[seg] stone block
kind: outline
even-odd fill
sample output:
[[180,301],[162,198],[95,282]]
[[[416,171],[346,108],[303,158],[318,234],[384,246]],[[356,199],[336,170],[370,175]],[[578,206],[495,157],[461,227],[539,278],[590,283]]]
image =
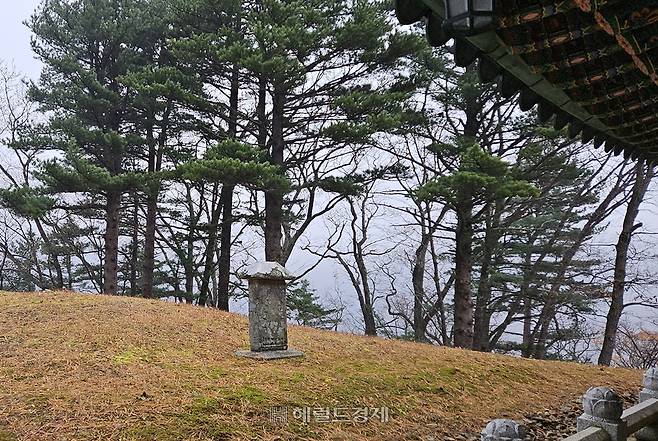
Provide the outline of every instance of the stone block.
[[303,357],[304,353],[300,351],[293,349],[286,349],[288,350],[270,351],[262,351],[258,352],[254,351],[237,351],[235,356],[260,360],[268,360],[287,359],[292,358]]
[[481,441],[525,441],[527,438],[527,432],[524,426],[514,421],[505,419],[497,419],[488,423],[487,425],[481,434]]

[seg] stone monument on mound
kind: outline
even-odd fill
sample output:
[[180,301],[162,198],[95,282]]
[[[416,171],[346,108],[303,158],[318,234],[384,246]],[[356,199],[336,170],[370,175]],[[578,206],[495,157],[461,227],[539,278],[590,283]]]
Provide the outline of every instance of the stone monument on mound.
[[303,352],[288,348],[287,325],[286,290],[287,282],[294,279],[293,275],[283,266],[275,262],[257,262],[248,267],[240,276],[248,280],[249,288],[249,321],[250,351],[237,351],[236,356],[266,360],[270,360],[303,356]]

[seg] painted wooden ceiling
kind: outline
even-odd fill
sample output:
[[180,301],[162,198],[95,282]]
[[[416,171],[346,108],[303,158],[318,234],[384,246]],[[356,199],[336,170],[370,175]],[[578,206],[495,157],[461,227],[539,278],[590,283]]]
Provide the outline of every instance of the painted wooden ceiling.
[[585,142],[593,141],[597,147],[603,146],[609,151],[658,164],[658,0],[496,0],[495,29],[469,37],[447,35],[443,29],[444,13],[443,0],[396,0],[396,10],[400,23],[407,24],[424,21],[429,42],[435,46],[443,45],[454,37],[455,62],[463,67],[477,62],[481,80],[488,82],[497,81],[504,97],[518,94],[522,110],[529,110],[538,104],[540,118],[545,121],[554,118],[555,127],[562,128],[568,125],[570,136],[581,136]]

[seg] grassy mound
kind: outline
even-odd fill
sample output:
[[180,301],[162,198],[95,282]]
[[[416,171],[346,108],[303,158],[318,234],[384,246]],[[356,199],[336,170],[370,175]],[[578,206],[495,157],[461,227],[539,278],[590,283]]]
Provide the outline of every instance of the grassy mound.
[[[290,328],[290,345],[307,353],[304,358],[263,363],[234,357],[235,350],[248,348],[248,322],[243,316],[188,306],[136,299],[63,293],[33,294],[0,293],[0,440],[392,440],[414,440],[443,439],[448,432],[479,431],[488,419],[500,417],[518,418],[527,413],[560,406],[593,385],[609,385],[623,392],[640,388],[641,372],[564,363],[534,361],[382,339],[339,334],[298,327]],[[378,416],[366,422],[353,421],[355,409],[388,407],[391,419],[383,423]],[[309,425],[302,421],[305,407],[335,410],[342,422],[321,422],[322,411],[312,411]],[[282,407],[273,414],[288,417],[287,423],[272,420],[272,407]]]

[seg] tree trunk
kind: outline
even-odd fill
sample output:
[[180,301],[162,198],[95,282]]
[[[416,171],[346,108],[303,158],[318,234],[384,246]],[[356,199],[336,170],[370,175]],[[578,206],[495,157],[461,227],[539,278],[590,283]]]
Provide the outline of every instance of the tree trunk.
[[213,190],[211,219],[209,225],[208,239],[205,252],[204,265],[198,303],[199,306],[206,306],[208,301],[211,277],[214,270],[214,260],[216,252],[219,223],[222,207],[224,203],[223,198],[217,195],[218,185],[215,183]]
[[194,304],[194,271],[189,263],[185,268],[185,300],[187,304]]
[[118,260],[119,224],[121,193],[114,191],[107,192],[106,213],[106,226],[104,238],[105,242],[104,247],[105,258],[104,265],[104,274],[103,293],[113,295],[117,294]]
[[[531,282],[529,277],[528,270],[532,263],[532,252],[527,252],[524,259],[524,278],[520,293],[522,297],[523,307],[523,325],[522,348],[522,356],[528,358],[532,355],[531,351],[532,347],[532,316],[533,302],[529,295],[529,287]],[[534,271],[530,273],[534,275]]]
[[487,309],[491,298],[490,272],[495,249],[498,243],[499,237],[499,215],[500,211],[497,205],[491,214],[487,225],[481,259],[481,266],[476,299],[473,349],[479,351],[485,352],[490,350],[489,339],[489,335],[491,316]]
[[[265,256],[267,261],[278,262],[285,265],[283,258],[282,240],[283,212],[284,195],[278,190],[265,191],[265,209],[266,213],[265,226]],[[284,135],[284,121],[285,95],[281,88],[275,85],[273,96],[271,149],[270,158],[272,163],[279,166],[283,166],[284,162],[284,150],[285,146]]]
[[[218,266],[217,307],[222,310],[229,311],[230,280],[231,264],[232,228],[233,224],[233,200],[235,187],[231,185],[223,185],[221,197],[223,205],[222,221],[220,243],[220,254],[218,260]],[[239,98],[239,70],[237,65],[234,64],[231,81],[231,90],[229,115],[228,134],[231,137],[237,137],[237,133]]]
[[194,214],[194,205],[191,186],[188,186],[186,190],[186,200],[190,217],[190,222],[189,229],[186,240],[187,244],[186,249],[184,265],[185,275],[185,298],[187,304],[194,304],[194,288],[195,266],[194,257],[196,236],[198,229],[198,223],[199,217]]
[[412,273],[412,283],[414,294],[413,317],[414,340],[418,342],[428,342],[427,333],[427,323],[425,320],[425,313],[424,309],[425,295],[424,282],[427,250],[432,236],[423,227],[421,242],[416,251]]
[[[472,251],[473,233],[473,193],[467,189],[459,190],[455,210],[457,219],[456,238],[455,273],[454,302],[454,346],[464,348],[473,348],[473,303],[471,293]],[[478,117],[481,106],[475,94],[468,94],[465,98],[465,107],[466,119],[464,125],[464,137],[468,140],[476,141],[479,127],[481,123]],[[466,70],[473,70],[472,66]]]
[[440,323],[441,345],[449,345],[449,337],[446,314],[446,310],[444,302],[448,287],[452,282],[447,283],[441,291],[440,286],[439,278],[440,280],[439,263],[440,259],[434,244],[434,240],[430,240],[430,251],[432,259],[434,286],[438,297],[436,303],[436,307],[439,315]]
[[130,295],[134,297],[138,295],[138,285],[137,281],[138,277],[139,241],[140,224],[139,219],[139,198],[136,190],[133,194],[133,204],[132,235],[129,282],[130,288]]
[[550,329],[550,325],[555,316],[557,307],[556,300],[560,290],[564,282],[567,271],[577,251],[580,247],[584,239],[575,242],[571,249],[567,251],[561,263],[555,279],[548,293],[546,301],[540,313],[537,324],[531,336],[528,351],[535,359],[544,359],[546,355],[547,345],[547,341]]
[[356,244],[357,252],[355,255],[356,262],[362,284],[363,293],[362,298],[359,299],[365,326],[365,335],[372,336],[377,336],[377,331],[373,305],[373,294],[370,288],[368,271],[364,261],[363,252],[359,244]]
[[61,265],[59,261],[59,255],[54,250],[53,244],[51,242],[46,232],[40,219],[34,218],[35,224],[46,247],[48,251],[48,255],[53,266],[55,270],[56,275],[56,279],[53,285],[54,289],[64,289],[64,282],[63,271]]
[[218,264],[219,279],[218,282],[218,299],[217,306],[220,310],[229,311],[230,278],[231,264],[232,228],[233,220],[233,204],[234,186],[224,186],[222,189],[223,209],[221,233],[220,246],[220,254]]
[[483,252],[481,268],[476,298],[475,313],[474,334],[473,349],[479,351],[485,352],[489,350],[489,336],[490,316],[487,309],[491,296],[491,288],[489,280],[489,276],[492,254],[492,250],[485,238],[485,246]]
[[370,336],[377,336],[376,324],[373,311],[372,309],[372,305],[364,304],[362,308],[362,313],[364,317],[365,329],[365,335]]
[[147,197],[147,208],[144,239],[144,255],[142,283],[142,295],[147,298],[151,298],[155,297],[154,288],[155,252],[156,229],[157,215],[157,206],[159,189],[154,188],[149,193]]
[[[156,181],[150,185],[147,191],[147,209],[144,239],[144,255],[142,285],[142,295],[147,298],[154,298],[156,295],[154,291],[155,249],[157,222],[157,214],[159,194],[161,187],[160,182]],[[150,174],[161,170],[165,145],[168,135],[168,130],[169,120],[173,107],[171,99],[168,104],[168,107],[163,116],[161,132],[156,143],[153,132],[153,126],[150,127],[147,136],[149,145],[148,170]]]
[[534,358],[541,359],[545,358],[547,346],[547,340],[549,333],[551,321],[554,319],[558,305],[557,303],[560,290],[564,283],[565,277],[570,266],[574,258],[585,240],[592,235],[596,227],[608,217],[613,210],[609,208],[615,206],[614,201],[623,191],[626,186],[624,175],[619,175],[614,185],[609,191],[607,195],[590,216],[587,222],[580,231],[578,237],[572,242],[571,246],[563,255],[554,281],[551,286],[541,311],[531,339],[531,347],[528,352],[532,354]]
[[611,304],[607,316],[603,344],[598,361],[599,365],[610,366],[615,347],[618,328],[624,306],[624,298],[628,257],[628,253],[633,233],[640,225],[635,224],[638,214],[654,172],[652,167],[645,173],[645,163],[638,163],[636,170],[636,176],[631,198],[628,204],[621,231],[616,246],[616,254],[613,285],[611,296]]
[[66,267],[67,273],[67,288],[69,291],[73,291],[73,280],[72,261],[71,254],[67,253],[65,256]]
[[471,348],[473,344],[473,304],[471,296],[472,241],[473,237],[472,212],[472,198],[467,194],[462,194],[456,208],[457,219],[456,238],[455,273],[454,304],[454,346],[464,348]]
[[527,298],[523,300],[524,302],[523,309],[524,307],[523,330],[522,343],[523,345],[522,356],[526,358],[530,356],[529,350],[531,346],[532,330],[532,322],[531,318],[532,310],[532,303],[531,299]]

